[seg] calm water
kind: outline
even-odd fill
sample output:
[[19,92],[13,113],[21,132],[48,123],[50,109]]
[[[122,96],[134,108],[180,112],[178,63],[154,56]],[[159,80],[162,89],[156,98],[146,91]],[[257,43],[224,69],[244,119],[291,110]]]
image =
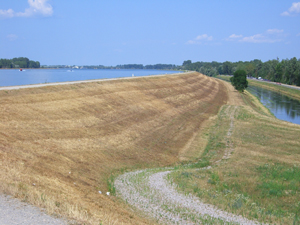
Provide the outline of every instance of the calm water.
[[247,89],[250,93],[258,97],[264,106],[265,106],[279,119],[291,122],[296,124],[300,124],[300,101],[293,99],[279,93],[268,90],[258,87],[253,86],[249,86]]
[[85,80],[98,79],[111,78],[128,77],[132,77],[132,73],[135,76],[142,76],[163,74],[180,73],[180,71],[153,70],[124,70],[88,69],[76,69],[72,70],[68,69],[26,69],[21,72],[15,69],[0,69],[0,86],[10,86],[23,85],[45,83],[59,82],[72,81]]

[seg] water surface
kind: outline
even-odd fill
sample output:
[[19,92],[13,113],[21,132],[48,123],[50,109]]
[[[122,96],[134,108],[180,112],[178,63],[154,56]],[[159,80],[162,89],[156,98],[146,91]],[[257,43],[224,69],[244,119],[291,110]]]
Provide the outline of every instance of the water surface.
[[11,86],[24,85],[45,83],[62,82],[70,81],[89,80],[97,79],[118,78],[122,77],[143,76],[152,75],[165,74],[180,73],[180,71],[154,70],[143,70],[109,69],[53,69],[24,69],[22,72],[17,69],[0,69],[0,86]]
[[287,121],[297,124],[300,124],[300,101],[293,99],[289,97],[273,91],[254,86],[249,86],[247,89],[250,93],[258,97],[262,104],[268,108],[275,116],[276,118]]

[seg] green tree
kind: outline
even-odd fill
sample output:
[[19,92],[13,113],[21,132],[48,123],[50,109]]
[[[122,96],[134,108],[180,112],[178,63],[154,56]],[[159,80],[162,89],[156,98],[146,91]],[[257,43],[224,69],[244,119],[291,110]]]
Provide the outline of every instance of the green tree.
[[233,64],[231,62],[227,61],[223,63],[223,73],[228,75],[232,74],[233,66]]
[[255,65],[251,63],[247,63],[245,66],[245,69],[248,76],[253,76],[255,73]]
[[13,66],[12,62],[10,61],[12,60],[6,59],[0,59],[0,67],[3,68],[12,68]]
[[232,84],[235,88],[237,90],[240,92],[242,92],[248,87],[248,83],[246,75],[247,74],[245,70],[238,70],[234,72],[234,76],[230,78],[230,80]]
[[187,60],[183,62],[182,66],[186,66],[192,63],[192,61],[191,60]]
[[283,73],[282,64],[283,63],[278,63],[275,68],[274,78],[273,81],[277,82],[281,82]]
[[218,70],[217,70],[219,74],[223,74],[223,68],[221,64],[218,68]]

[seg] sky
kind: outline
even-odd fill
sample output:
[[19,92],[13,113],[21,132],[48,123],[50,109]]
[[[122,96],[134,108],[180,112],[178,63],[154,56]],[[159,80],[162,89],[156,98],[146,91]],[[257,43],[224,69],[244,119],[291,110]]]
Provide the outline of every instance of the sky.
[[12,0],[6,1],[0,0],[0,58],[26,57],[32,60],[38,61],[43,65],[100,65],[111,66],[134,63],[146,65],[159,63],[180,65],[186,60],[209,62],[213,61],[222,62],[229,61],[233,62],[257,59],[264,61],[275,59],[300,58],[300,2],[285,0],[209,0],[112,0],[108,1],[100,0]]

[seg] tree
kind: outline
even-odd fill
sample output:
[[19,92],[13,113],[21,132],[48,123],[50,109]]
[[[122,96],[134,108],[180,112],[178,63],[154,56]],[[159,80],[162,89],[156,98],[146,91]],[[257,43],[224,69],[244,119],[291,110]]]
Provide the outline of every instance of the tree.
[[277,82],[281,82],[282,76],[283,74],[282,63],[278,63],[275,68],[275,71],[273,81]]
[[223,68],[221,64],[218,68],[218,72],[219,74],[223,74]]
[[248,83],[246,75],[247,74],[245,70],[238,70],[234,72],[234,76],[230,78],[230,80],[232,84],[235,88],[237,90],[240,92],[242,92],[248,87]]
[[191,60],[188,60],[184,61],[182,65],[183,67],[188,65],[192,63],[192,61]]
[[3,68],[12,68],[13,66],[12,62],[10,61],[12,60],[6,59],[0,59],[0,67]]
[[245,66],[245,70],[246,70],[248,76],[253,76],[253,75],[255,71],[255,65],[251,63],[247,63]]
[[223,73],[228,75],[232,74],[233,64],[231,62],[227,61],[223,63]]

